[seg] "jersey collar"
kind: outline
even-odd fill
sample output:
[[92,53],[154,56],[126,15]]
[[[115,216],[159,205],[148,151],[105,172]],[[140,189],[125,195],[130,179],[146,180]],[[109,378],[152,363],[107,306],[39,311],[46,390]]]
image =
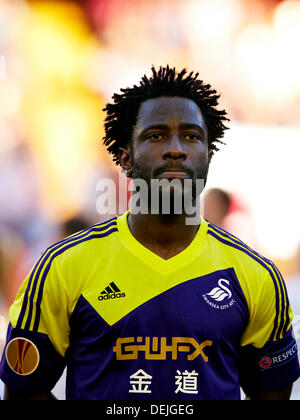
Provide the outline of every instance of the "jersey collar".
[[129,210],[125,213],[117,218],[117,226],[121,240],[124,246],[138,258],[155,270],[168,274],[181,268],[185,265],[188,264],[202,252],[205,243],[208,226],[207,222],[201,217],[201,220],[199,228],[192,242],[182,251],[176,255],[166,260],[154,253],[139,242],[132,234],[128,225],[127,218],[129,214]]

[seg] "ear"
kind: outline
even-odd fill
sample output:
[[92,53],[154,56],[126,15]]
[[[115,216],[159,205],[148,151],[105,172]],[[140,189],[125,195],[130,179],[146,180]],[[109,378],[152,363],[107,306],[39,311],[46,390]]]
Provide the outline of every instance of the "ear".
[[215,153],[211,150],[209,150],[208,155],[208,163],[210,164],[212,158],[214,154]]
[[131,178],[132,172],[132,165],[131,161],[132,153],[128,145],[126,148],[120,147],[118,150],[118,157],[120,161],[123,171],[126,172],[127,177]]

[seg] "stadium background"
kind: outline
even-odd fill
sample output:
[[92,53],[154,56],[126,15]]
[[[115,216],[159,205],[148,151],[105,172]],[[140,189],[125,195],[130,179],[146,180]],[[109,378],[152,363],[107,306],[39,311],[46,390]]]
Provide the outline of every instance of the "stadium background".
[[[285,277],[296,316],[294,323],[299,345],[300,339],[300,204],[299,185],[300,123],[300,0],[114,0],[50,1],[0,0],[0,352],[3,347],[9,307],[21,282],[45,247],[77,228],[107,218],[96,213],[96,202],[99,194],[96,190],[97,181],[103,177],[117,179],[120,169],[114,167],[101,142],[103,131],[103,105],[121,88],[138,82],[141,75],[149,74],[150,66],[168,65],[198,71],[205,82],[211,83],[221,94],[220,105],[228,111],[231,129],[225,134],[226,145],[213,157],[207,188],[218,187],[228,192],[232,199],[229,225],[238,236],[269,258],[274,260]],[[294,387],[293,399],[300,399],[299,381]],[[59,397],[63,391],[59,383],[56,391]]]

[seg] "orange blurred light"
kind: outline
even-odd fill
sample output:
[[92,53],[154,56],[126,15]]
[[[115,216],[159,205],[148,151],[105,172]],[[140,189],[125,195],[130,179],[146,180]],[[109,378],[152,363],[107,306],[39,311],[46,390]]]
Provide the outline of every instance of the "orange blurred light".
[[[236,42],[236,56],[243,75],[248,81],[249,93],[257,99],[261,104],[265,104],[273,108],[282,109],[283,106],[290,102],[295,92],[296,82],[293,76],[293,69],[290,67],[285,45],[279,42],[272,27],[265,24],[254,24],[246,27],[239,35]],[[284,79],[284,83],[277,82]]]
[[184,10],[185,26],[186,30],[191,32],[192,37],[198,37],[204,39],[217,39],[226,37],[230,33],[234,31],[241,21],[242,13],[242,8],[240,0],[190,0],[184,4]]
[[82,74],[83,57],[85,42],[89,33],[88,27],[85,23],[81,9],[73,3],[48,1],[32,2],[32,13],[26,33],[25,42],[26,49],[25,51],[27,60],[31,60],[33,74],[39,77],[57,77],[71,81],[70,79],[80,79]]
[[28,141],[33,151],[40,170],[41,196],[41,208],[45,216],[58,221],[77,213],[83,204],[84,198],[83,194],[87,170],[96,162],[96,139],[100,134],[101,100],[86,88],[87,58],[96,47],[89,42],[92,36],[84,15],[80,7],[71,2],[63,1],[46,1],[31,2],[30,17],[22,42],[23,47],[22,51],[26,68],[23,91],[22,112],[26,121]]
[[292,42],[295,46],[300,40],[300,0],[287,0],[278,5],[275,11],[274,16],[274,27],[278,35],[282,38],[287,42]]
[[281,55],[281,60],[286,63],[286,72],[285,76],[287,80],[287,84],[293,87],[296,94],[300,89],[300,80],[299,76],[300,72],[300,56],[299,52],[300,34],[300,1],[296,0],[291,0],[281,3],[276,9],[274,15],[274,31],[277,37],[278,42]]

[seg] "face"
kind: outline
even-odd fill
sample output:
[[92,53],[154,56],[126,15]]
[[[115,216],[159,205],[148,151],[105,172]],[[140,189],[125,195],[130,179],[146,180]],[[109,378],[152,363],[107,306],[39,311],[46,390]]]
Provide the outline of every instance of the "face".
[[180,97],[160,97],[144,101],[139,110],[136,125],[133,130],[132,147],[127,149],[121,149],[120,158],[123,168],[129,170],[128,174],[133,178],[142,178],[150,185],[151,179],[191,179],[194,185],[197,178],[206,181],[211,154],[208,150],[207,129],[202,113],[194,101]]

